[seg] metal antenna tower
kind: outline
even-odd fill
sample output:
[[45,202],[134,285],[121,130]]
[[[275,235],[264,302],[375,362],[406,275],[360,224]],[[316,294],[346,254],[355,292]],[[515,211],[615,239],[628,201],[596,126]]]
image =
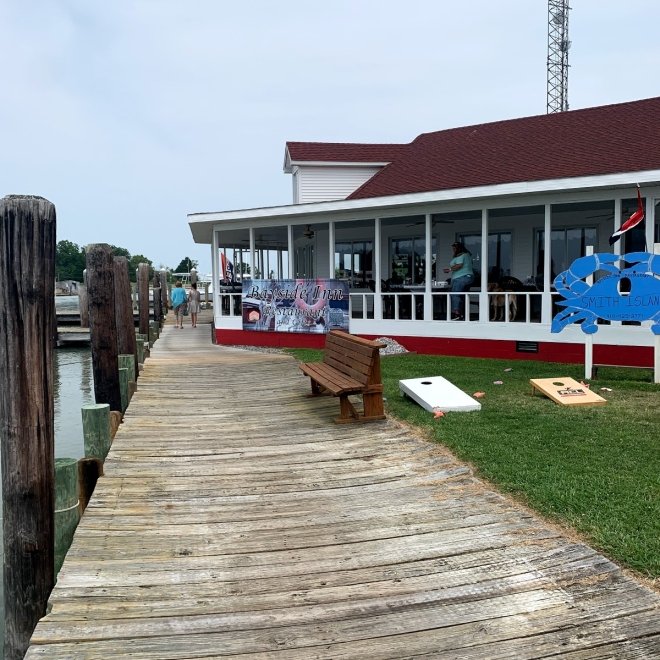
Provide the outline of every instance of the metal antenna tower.
[[562,112],[568,110],[568,53],[571,43],[568,38],[568,20],[570,7],[567,0],[548,0],[548,47],[547,70],[547,113]]

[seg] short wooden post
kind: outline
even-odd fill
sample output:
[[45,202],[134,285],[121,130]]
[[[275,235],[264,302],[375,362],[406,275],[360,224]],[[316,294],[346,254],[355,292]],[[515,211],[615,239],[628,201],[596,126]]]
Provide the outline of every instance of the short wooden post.
[[118,356],[118,367],[128,369],[128,400],[130,401],[134,392],[136,389],[136,370],[134,356],[129,354]]
[[118,370],[120,387],[121,403],[121,412],[124,413],[128,407],[129,393],[129,376],[128,369],[124,368],[119,368]]
[[88,298],[87,289],[86,285],[82,284],[78,287],[79,308],[80,316],[80,326],[85,328],[89,328],[89,319]]
[[86,509],[99,477],[103,475],[103,462],[97,458],[81,458],[78,462],[78,493],[80,505],[79,508],[81,516]]
[[54,429],[52,328],[55,323],[55,273],[56,213],[53,204],[40,197],[10,195],[0,200],[0,369],[2,381],[0,389],[0,432],[2,475],[4,552],[4,613],[5,623],[4,656],[5,660],[17,660],[24,657],[35,625],[46,612],[47,600],[54,583]]
[[122,421],[122,413],[119,411],[110,411],[110,429],[111,439],[115,439],[114,438],[117,432]]
[[55,463],[55,484],[56,488],[55,499],[55,575],[59,572],[65,557],[70,547],[80,516],[78,493],[78,473],[77,460],[70,458],[56,458]]
[[141,334],[148,334],[149,330],[150,311],[149,290],[149,264],[139,263],[137,271],[138,302],[139,308],[139,329]]
[[136,340],[137,353],[138,367],[138,371],[140,365],[143,365],[144,361],[144,341],[140,338]]
[[104,460],[107,454],[111,444],[110,421],[110,409],[109,404],[89,404],[81,407],[85,456]]
[[[114,256],[114,272],[115,294],[117,334],[117,346],[118,354],[132,354],[135,366],[137,370],[137,351],[131,293],[131,286],[129,276],[128,262],[126,258]],[[138,374],[135,373],[134,381]]]
[[151,320],[149,328],[149,344],[150,348],[152,348],[159,336],[159,327],[157,323]]
[[114,260],[110,246],[106,244],[95,244],[87,247],[86,252],[90,326],[90,336],[95,395],[95,403],[108,403],[111,410],[120,410],[121,402],[117,369],[117,337],[115,305],[114,270]]

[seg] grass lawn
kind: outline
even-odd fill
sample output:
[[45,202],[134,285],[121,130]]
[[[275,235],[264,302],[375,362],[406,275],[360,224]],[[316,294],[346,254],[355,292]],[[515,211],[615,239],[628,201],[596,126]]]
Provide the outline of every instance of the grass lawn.
[[[405,354],[384,357],[381,361],[387,412],[427,433],[429,437],[451,449],[461,459],[472,464],[477,474],[546,516],[576,529],[595,547],[614,560],[652,579],[660,577],[660,386],[650,383],[650,371],[603,368],[590,387],[609,401],[606,405],[563,407],[538,394],[532,396],[529,378],[572,377],[579,381],[584,370],[581,365]],[[442,375],[469,394],[485,391],[481,412],[447,414],[439,419],[399,393],[399,379]],[[321,351],[291,350],[292,355],[304,361],[321,359]],[[612,388],[610,392],[600,390],[601,386]]]

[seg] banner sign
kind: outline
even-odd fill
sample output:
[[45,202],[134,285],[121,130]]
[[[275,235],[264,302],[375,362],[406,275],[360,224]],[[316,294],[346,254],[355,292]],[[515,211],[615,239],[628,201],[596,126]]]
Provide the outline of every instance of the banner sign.
[[[555,289],[566,299],[557,303],[565,308],[553,318],[551,332],[556,333],[571,323],[580,323],[585,334],[592,334],[598,331],[597,319],[601,318],[610,321],[652,321],[651,330],[655,335],[660,335],[660,256],[643,251],[621,255],[599,253],[579,258],[572,263],[569,269],[559,274],[554,281]],[[584,280],[598,272],[604,274],[591,285]]]
[[275,332],[325,333],[334,329],[349,330],[349,290],[347,281],[332,279],[286,279],[284,280],[244,280],[242,291],[242,321],[244,330]]

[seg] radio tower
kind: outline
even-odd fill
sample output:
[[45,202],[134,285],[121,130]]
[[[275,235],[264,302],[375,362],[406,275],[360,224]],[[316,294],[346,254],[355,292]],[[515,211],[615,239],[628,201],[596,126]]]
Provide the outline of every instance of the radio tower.
[[568,20],[570,7],[567,0],[548,0],[548,48],[547,71],[547,113],[568,111],[568,53],[571,43],[568,38]]

